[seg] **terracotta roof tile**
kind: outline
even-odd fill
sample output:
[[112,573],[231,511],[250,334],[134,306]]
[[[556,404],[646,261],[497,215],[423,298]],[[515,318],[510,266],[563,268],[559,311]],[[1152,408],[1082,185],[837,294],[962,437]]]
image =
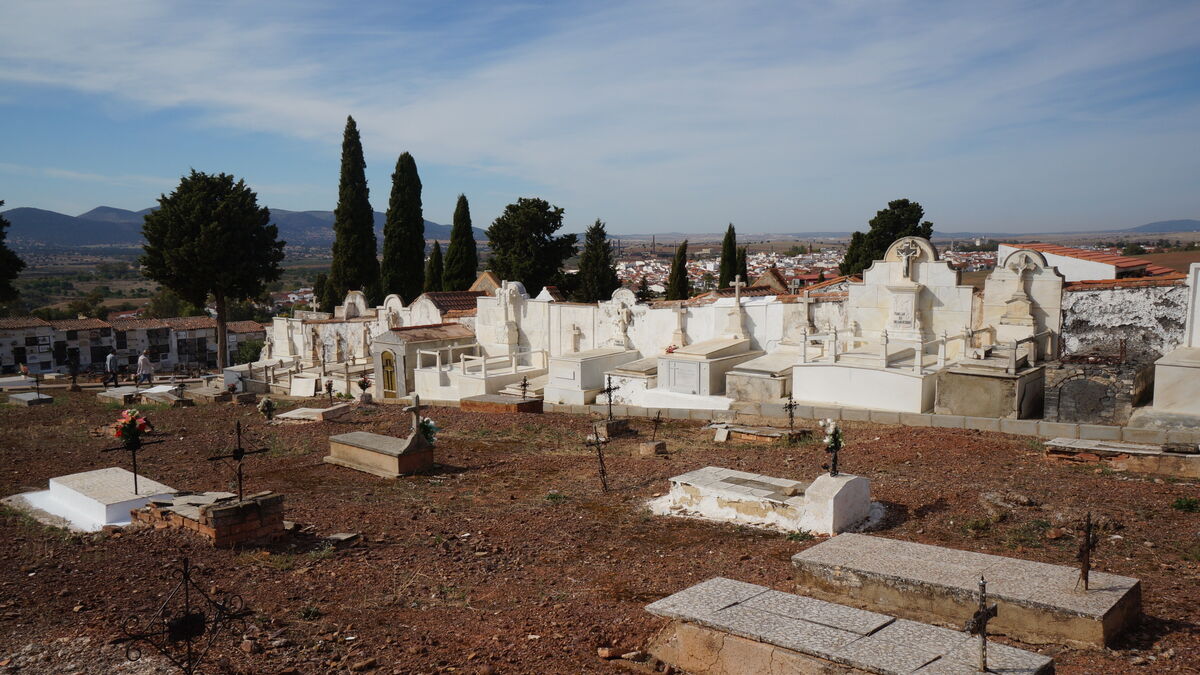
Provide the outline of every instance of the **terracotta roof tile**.
[[404,338],[407,342],[416,342],[447,339],[474,338],[475,334],[469,327],[456,323],[442,323],[436,324],[401,327],[391,329],[393,333]]
[[1157,276],[1124,278],[1120,279],[1090,280],[1075,281],[1064,284],[1064,290],[1069,292],[1123,288],[1156,287],[1172,286],[1186,283],[1187,274],[1172,270],[1170,275],[1165,274]]
[[207,316],[194,316],[192,317],[177,317],[161,319],[165,324],[174,330],[196,330],[216,327],[215,319]]
[[266,330],[264,326],[254,321],[235,321],[226,323],[227,332],[238,333],[248,333],[263,332]]
[[[1149,260],[1118,255],[1102,251],[1093,251],[1043,243],[1023,243],[1010,245],[1019,248],[1025,248],[1061,256],[1092,261],[1111,265],[1123,271],[1145,268],[1146,272],[1153,275],[1166,274],[1174,270],[1151,264]],[[1152,271],[1152,268],[1165,271]]]
[[103,320],[96,318],[84,318],[80,319],[53,320],[48,323],[56,330],[64,331],[75,330],[92,330],[111,327],[111,324]]
[[169,326],[160,319],[150,318],[143,318],[139,319],[114,319],[109,322],[112,327],[116,330],[122,331],[133,330],[156,329],[166,328]]
[[44,320],[33,316],[27,316],[25,317],[0,317],[0,329],[16,329],[40,327],[48,327],[52,324]]
[[477,308],[473,308],[468,310],[450,310],[442,314],[444,319],[472,317],[477,315]]
[[477,308],[477,298],[488,295],[485,291],[469,291],[453,291],[431,292],[424,293],[422,297],[428,298],[442,314],[452,310],[467,310]]

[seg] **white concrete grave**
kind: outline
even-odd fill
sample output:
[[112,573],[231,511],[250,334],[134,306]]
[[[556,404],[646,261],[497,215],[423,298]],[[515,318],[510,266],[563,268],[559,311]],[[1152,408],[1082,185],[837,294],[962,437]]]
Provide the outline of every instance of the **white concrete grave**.
[[94,532],[108,525],[124,526],[130,522],[130,511],[144,506],[153,499],[160,499],[176,493],[175,489],[139,475],[137,479],[138,492],[133,491],[134,475],[124,468],[111,467],[49,479],[49,490],[22,494],[10,499],[23,501],[26,508],[58,518],[67,526],[74,530]]
[[291,379],[289,395],[300,397],[312,397],[318,394],[320,383],[320,378],[315,375],[302,374],[295,374]]
[[640,355],[637,351],[618,347],[606,347],[550,357],[548,377],[544,392],[544,400],[549,403],[579,405],[591,404],[596,401],[597,393],[606,386],[605,375],[609,370],[638,359]]
[[807,531],[817,534],[835,534],[865,523],[871,515],[869,480],[844,473],[834,477],[823,474],[810,483],[773,477],[710,466],[673,477],[669,493],[650,502],[651,511],[659,515],[678,515],[790,531]]
[[53,397],[35,392],[25,392],[21,393],[8,395],[8,402],[11,404],[29,407],[30,406],[50,404],[54,401]]
[[1153,409],[1155,413],[1188,418],[1200,418],[1200,263],[1192,263],[1187,276],[1188,294],[1188,308],[1184,336],[1184,343],[1155,362],[1155,373]]

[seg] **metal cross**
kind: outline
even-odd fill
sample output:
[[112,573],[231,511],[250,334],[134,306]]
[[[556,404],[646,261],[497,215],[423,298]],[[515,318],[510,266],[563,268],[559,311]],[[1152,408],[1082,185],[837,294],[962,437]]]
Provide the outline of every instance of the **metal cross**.
[[328,397],[330,406],[334,405],[333,404],[333,393],[334,385],[332,379],[326,379],[324,387]]
[[979,603],[978,608],[964,626],[965,631],[979,636],[979,672],[988,672],[987,661],[987,624],[991,619],[996,617],[998,612],[996,604],[987,605],[986,582],[982,574],[979,581]]
[[597,455],[598,463],[598,471],[601,482],[603,492],[607,493],[609,488],[603,450],[608,440],[601,438],[599,426],[596,426],[592,435],[588,437],[586,444],[588,447],[594,449]]
[[1089,589],[1089,580],[1091,565],[1091,554],[1098,543],[1098,535],[1094,533],[1090,510],[1085,517],[1083,536],[1075,559],[1080,563],[1080,573],[1076,586],[1077,590],[1081,583],[1085,594]]
[[267,453],[268,448],[261,448],[253,450],[247,450],[242,447],[242,430],[240,421],[236,421],[236,446],[227,454],[209,457],[207,461],[217,461],[227,459],[232,459],[237,462],[237,485],[238,489],[237,493],[239,502],[243,501],[243,460],[247,455]]
[[128,661],[138,661],[143,653],[135,643],[144,642],[159,652],[186,675],[193,675],[217,638],[224,632],[239,634],[247,630],[246,620],[253,613],[246,609],[240,596],[228,595],[219,600],[211,598],[193,579],[189,560],[184,558],[179,569],[173,570],[179,580],[155,613],[144,621],[132,616],[123,627],[124,636],[113,640],[112,644],[126,644],[125,654]]
[[621,387],[612,385],[611,380],[611,375],[606,376],[606,387],[597,393],[606,395],[607,399],[607,419],[612,420],[614,419],[612,411],[613,399],[612,394]]
[[521,396],[524,401],[527,397],[527,393],[529,386],[528,377],[524,375],[519,386],[522,393]]
[[787,403],[783,407],[787,413],[789,424],[789,432],[794,434],[794,428],[795,412],[799,405],[794,400],[790,392],[789,391]]
[[137,453],[145,445],[157,444],[165,442],[165,440],[147,441],[143,441],[138,437],[133,437],[124,442],[121,446],[100,450],[104,452],[125,451],[130,453],[131,459],[133,478],[133,494],[138,495],[138,482]]
[[831,443],[826,447],[826,452],[830,454],[830,459],[829,463],[822,465],[821,469],[828,469],[830,477],[835,477],[839,475],[838,463],[839,453],[842,445],[840,439],[835,436]]
[[663,422],[661,413],[660,409],[656,414],[652,421],[653,428],[652,435],[652,441],[656,440],[657,431],[659,427]]

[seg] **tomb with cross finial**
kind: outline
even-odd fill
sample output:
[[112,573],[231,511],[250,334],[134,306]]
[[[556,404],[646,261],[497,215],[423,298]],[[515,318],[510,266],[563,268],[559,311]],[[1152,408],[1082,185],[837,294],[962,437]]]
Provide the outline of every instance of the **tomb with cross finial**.
[[406,406],[403,410],[406,414],[401,424],[408,435],[402,438],[361,431],[351,432],[330,437],[330,454],[323,459],[328,463],[389,478],[428,472],[434,468],[434,444],[428,436],[437,430],[435,423],[423,414],[427,406],[422,406],[419,396],[414,396],[412,405]]

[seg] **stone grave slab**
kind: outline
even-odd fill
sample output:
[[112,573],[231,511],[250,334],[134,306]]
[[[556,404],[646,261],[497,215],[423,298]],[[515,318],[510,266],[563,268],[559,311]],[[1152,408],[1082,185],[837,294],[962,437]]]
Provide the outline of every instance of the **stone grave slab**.
[[820,534],[833,534],[865,521],[870,514],[869,482],[863,478],[847,474],[833,477],[823,474],[810,483],[710,466],[670,478],[671,487],[666,495],[651,502],[651,511],[661,515],[679,515],[791,531],[805,530]]
[[192,389],[187,391],[188,395],[195,400],[207,403],[224,403],[232,400],[232,395],[227,389],[212,387],[200,387],[202,388]]
[[1075,590],[1079,569],[858,534],[841,534],[793,556],[792,561],[797,570],[797,587],[809,595],[917,620],[956,626],[962,625],[977,610],[977,584],[981,575],[987,579],[989,599],[998,605],[999,615],[988,624],[989,630],[1031,643],[1059,643],[1089,647],[1103,647],[1136,620],[1141,606],[1141,591],[1138,579],[1092,571],[1090,591]]
[[1045,455],[1048,459],[1073,462],[1105,464],[1116,470],[1165,475],[1184,478],[1200,478],[1200,449],[1194,444],[1183,446],[1167,446],[1109,441],[1103,441],[1063,438],[1055,438],[1044,443]]
[[23,392],[25,393],[12,394],[8,395],[8,402],[11,404],[28,407],[30,406],[50,404],[54,401],[53,397],[35,392]]
[[151,500],[169,497],[175,493],[175,489],[138,475],[138,493],[133,493],[133,474],[126,469],[113,467],[51,478],[48,490],[20,495],[28,506],[60,519],[73,530],[97,531],[108,525],[124,525],[130,523],[130,510],[143,507]]
[[[976,673],[979,639],[964,633],[818,599],[779,592],[765,587],[718,577],[680,591],[645,607],[650,613],[674,620],[671,626],[657,637],[648,650],[657,658],[690,673],[767,672],[841,672],[841,667],[875,673]],[[1054,672],[1051,657],[990,642],[987,650],[990,671],[1036,675]]]
[[135,386],[122,386],[101,391],[96,394],[98,398],[111,402],[118,402],[122,405],[131,405],[137,400],[141,393]]
[[314,376],[302,376],[299,375],[291,377],[289,395],[300,397],[313,397],[317,395],[320,387],[320,379]]
[[405,475],[428,472],[434,467],[433,449],[419,432],[407,438],[400,438],[360,431],[356,431],[330,437],[330,454],[324,458],[325,462],[369,473],[386,478],[395,478]]
[[326,408],[297,408],[283,413],[275,414],[274,419],[292,423],[306,423],[339,420],[348,416],[352,410],[351,404],[343,403]]
[[460,409],[466,411],[493,413],[513,413],[517,412],[532,413],[543,413],[543,401],[539,398],[529,398],[523,399],[519,396],[513,396],[502,394],[485,394],[461,398],[460,403]]
[[162,385],[158,385],[141,391],[141,400],[146,403],[165,404],[171,407],[190,407],[195,405],[194,401],[184,397],[179,393],[183,390],[180,386]]
[[767,427],[755,427],[739,425],[721,425],[716,427],[714,442],[747,442],[769,444],[773,443],[788,444],[794,444],[811,437],[812,433],[810,430],[802,430],[792,431]]
[[34,378],[21,375],[0,377],[0,389],[15,388],[22,388],[34,386],[35,382]]

